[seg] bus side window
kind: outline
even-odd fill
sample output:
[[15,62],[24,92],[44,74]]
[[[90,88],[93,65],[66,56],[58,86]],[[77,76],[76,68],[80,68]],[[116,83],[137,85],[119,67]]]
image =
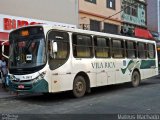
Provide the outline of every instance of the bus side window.
[[77,49],[76,45],[77,43],[76,39],[76,35],[73,34],[72,36],[72,40],[73,52],[73,56],[77,56]]
[[73,39],[72,45],[73,47],[73,56],[76,58],[92,58],[93,56],[93,49],[92,40],[92,36],[88,35],[74,33],[72,37]]
[[148,44],[148,58],[154,59],[155,57],[155,45],[153,44]]
[[94,39],[94,43],[95,53],[95,57],[98,58],[109,58],[110,56],[110,42],[109,38],[102,37],[98,36],[95,36]]
[[51,70],[53,70],[59,67],[65,63],[68,59],[70,51],[69,40],[69,34],[65,31],[51,30],[48,34],[48,46],[49,62],[49,66]]
[[122,40],[116,39],[112,39],[112,57],[115,58],[124,58],[125,53],[124,50],[124,41]]
[[144,59],[148,58],[147,57],[147,48],[146,43],[138,42],[138,57]]
[[129,58],[136,58],[137,57],[136,44],[135,42],[131,41],[126,41],[126,57]]

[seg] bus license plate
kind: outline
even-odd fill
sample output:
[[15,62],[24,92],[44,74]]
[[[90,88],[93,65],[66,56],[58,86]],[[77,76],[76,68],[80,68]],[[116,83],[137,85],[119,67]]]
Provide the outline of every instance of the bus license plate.
[[19,85],[18,88],[23,89],[24,87],[24,85]]

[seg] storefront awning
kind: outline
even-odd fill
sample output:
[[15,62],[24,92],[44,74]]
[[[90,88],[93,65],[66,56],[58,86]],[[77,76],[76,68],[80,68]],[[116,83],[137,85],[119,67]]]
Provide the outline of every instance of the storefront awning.
[[[9,33],[4,32],[0,32],[0,44],[1,46],[3,42],[8,41],[9,37]],[[9,42],[7,42],[3,45],[9,45]]]

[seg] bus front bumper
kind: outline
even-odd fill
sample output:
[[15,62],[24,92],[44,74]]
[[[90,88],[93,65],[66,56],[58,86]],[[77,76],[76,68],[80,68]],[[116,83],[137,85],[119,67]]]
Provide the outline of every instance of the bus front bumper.
[[10,82],[10,83],[9,87],[11,91],[18,92],[33,93],[45,93],[49,92],[48,87],[48,83],[45,79],[41,79],[41,80],[36,81],[38,82],[33,81],[29,82]]

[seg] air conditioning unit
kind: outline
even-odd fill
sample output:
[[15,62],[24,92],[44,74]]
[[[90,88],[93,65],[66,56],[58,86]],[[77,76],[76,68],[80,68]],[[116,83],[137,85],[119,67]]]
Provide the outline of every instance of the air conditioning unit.
[[122,29],[123,33],[127,33],[128,32],[128,28],[126,27],[125,27]]

